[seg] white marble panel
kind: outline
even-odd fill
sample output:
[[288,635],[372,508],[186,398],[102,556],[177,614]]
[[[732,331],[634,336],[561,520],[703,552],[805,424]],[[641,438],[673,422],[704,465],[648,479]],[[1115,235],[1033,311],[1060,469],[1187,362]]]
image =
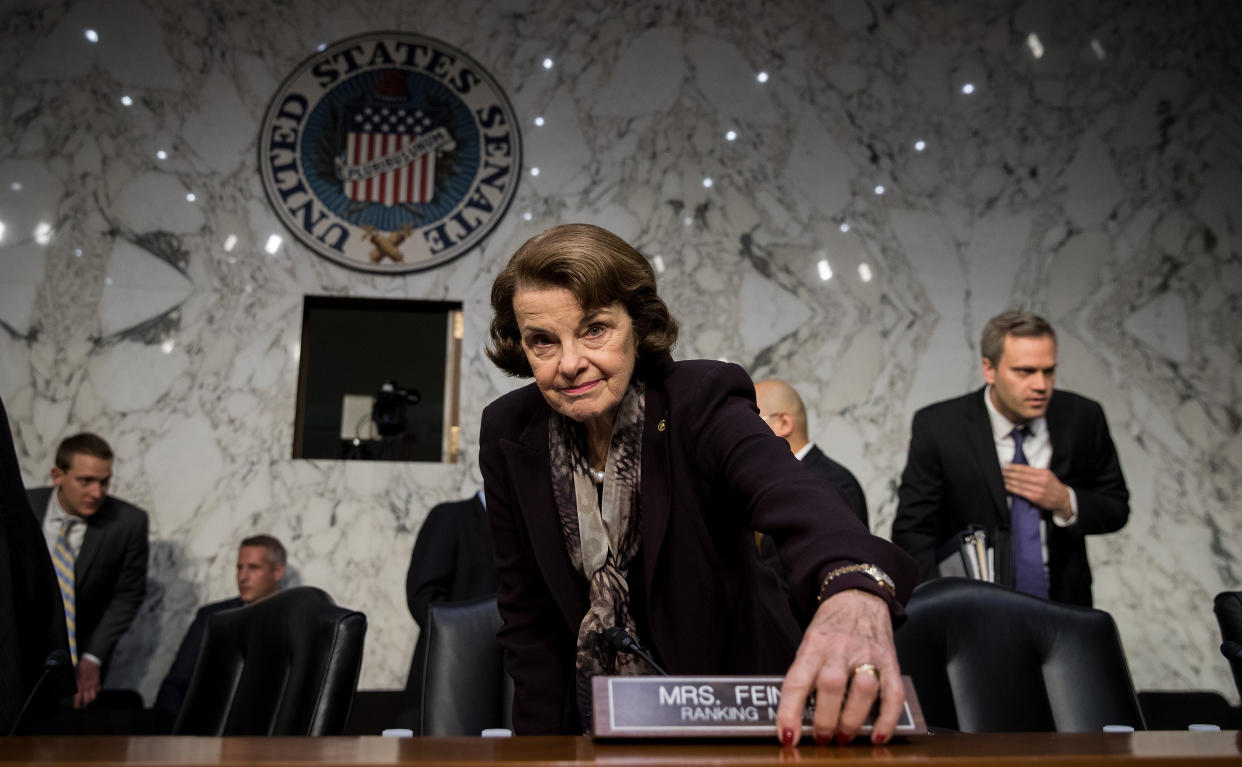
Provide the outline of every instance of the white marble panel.
[[109,257],[104,286],[99,304],[99,321],[101,332],[108,337],[150,320],[155,319],[178,306],[192,293],[193,286],[182,272],[152,253],[125,240],[117,240]]
[[45,255],[45,246],[29,242],[0,249],[0,260],[7,277],[0,285],[0,320],[20,336],[25,336],[30,330],[33,310],[38,291],[42,283]]
[[[178,233],[188,233],[197,231],[205,224],[206,218],[202,205],[196,200],[188,200],[187,196],[192,192],[178,176],[171,173],[152,170],[135,175],[125,174],[123,186],[119,189],[113,212],[127,228],[139,232],[168,231]],[[173,145],[160,142],[155,145],[170,152],[176,151],[165,148]],[[156,149],[149,149],[153,162]]]
[[626,44],[613,66],[608,82],[595,96],[594,113],[604,116],[631,116],[662,112],[672,107],[677,101],[685,71],[685,64],[681,36],[677,29],[667,27],[655,27],[640,34]]

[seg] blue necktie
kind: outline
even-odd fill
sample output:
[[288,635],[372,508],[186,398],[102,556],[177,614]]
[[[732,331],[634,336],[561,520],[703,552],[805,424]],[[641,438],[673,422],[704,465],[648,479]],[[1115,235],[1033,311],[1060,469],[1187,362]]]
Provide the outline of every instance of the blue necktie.
[[[1020,591],[1044,598],[1049,598],[1049,588],[1043,562],[1040,532],[1041,511],[1032,503],[1020,495],[1010,494],[1012,543],[1015,573],[1015,587]],[[1024,438],[1029,434],[1029,429],[1024,426],[1014,429],[1011,433],[1015,448],[1013,464],[1029,465],[1022,447]]]

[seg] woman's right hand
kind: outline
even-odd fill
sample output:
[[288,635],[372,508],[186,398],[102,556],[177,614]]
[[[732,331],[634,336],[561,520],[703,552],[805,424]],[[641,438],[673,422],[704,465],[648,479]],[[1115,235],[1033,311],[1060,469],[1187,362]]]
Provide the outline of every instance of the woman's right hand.
[[849,589],[833,595],[821,603],[805,633],[794,660],[785,677],[777,717],[778,737],[783,745],[796,745],[801,735],[803,712],[811,692],[816,693],[812,735],[817,743],[826,743],[834,737],[841,743],[850,741],[863,725],[878,696],[881,706],[872,727],[871,742],[877,745],[885,743],[893,734],[904,704],[904,688],[893,639],[891,614],[888,605],[882,598],[862,590]]

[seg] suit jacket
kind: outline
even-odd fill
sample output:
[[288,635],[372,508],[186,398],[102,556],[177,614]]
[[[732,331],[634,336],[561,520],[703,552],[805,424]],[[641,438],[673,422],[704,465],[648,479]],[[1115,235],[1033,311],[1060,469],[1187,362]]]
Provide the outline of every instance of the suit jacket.
[[845,467],[830,458],[819,449],[818,445],[814,445],[801,460],[803,464],[817,472],[831,483],[841,494],[848,505],[860,519],[864,526],[868,526],[868,512],[864,492],[854,475]]
[[193,621],[183,639],[173,663],[158,692],[155,708],[168,712],[175,717],[179,712],[198,660],[208,617],[218,612],[242,607],[246,605],[239,596],[230,599],[208,604],[198,610]]
[[[64,613],[57,581],[43,536],[30,513],[27,495],[23,484],[4,406],[0,401],[0,735],[7,734],[42,674],[45,660],[55,650],[68,650]],[[70,669],[67,674],[51,674],[42,684],[39,699],[26,714],[24,722],[40,719],[50,708],[48,704],[75,691],[74,675]]]
[[[79,657],[88,652],[99,658],[106,669],[118,640],[131,624],[145,597],[148,560],[148,517],[145,511],[118,498],[108,496],[97,512],[86,519],[86,532],[75,562],[75,600],[77,620],[76,640]],[[36,519],[42,526],[53,486],[28,490],[29,503]]]
[[[825,596],[847,588],[861,588],[884,597],[898,616],[913,584],[914,563],[892,545],[867,533],[833,490],[807,471],[756,414],[753,383],[739,366],[707,361],[673,363],[665,359],[643,373],[647,387],[641,462],[640,548],[630,576],[642,585],[631,597],[647,618],[639,637],[670,674],[785,673],[802,636],[775,574],[760,562],[751,530],[772,534],[790,571],[795,597],[808,608],[814,604],[821,581],[832,567],[855,562],[873,562],[897,581],[897,597],[893,600],[866,575],[852,574],[835,578]],[[568,557],[551,486],[547,429],[550,410],[536,386],[530,385],[499,398],[483,411],[480,452],[499,580],[498,602],[503,622],[499,637],[515,687],[513,717],[517,733],[580,732],[574,675],[576,635],[589,603],[586,579]]]
[[409,611],[421,628],[415,648],[406,687],[408,704],[411,710],[406,717],[411,723],[420,724],[423,670],[426,654],[426,626],[430,606],[434,603],[467,601],[496,593],[497,581],[486,509],[477,494],[468,499],[440,504],[432,508],[418,533],[407,576],[406,592]]
[[[984,399],[986,388],[921,409],[914,415],[908,460],[900,482],[898,507],[893,526],[893,541],[918,560],[920,582],[936,576],[936,549],[971,524],[985,528],[993,540],[1009,541],[1010,513]],[[1077,493],[1078,521],[1068,528],[1046,523],[1050,595],[1053,600],[1091,607],[1091,577],[1084,536],[1119,531],[1129,518],[1128,492],[1102,408],[1098,403],[1068,391],[1055,389],[1045,416],[1052,445],[1051,471]],[[1013,582],[1011,557],[1005,552],[997,552],[998,576],[1007,586]]]

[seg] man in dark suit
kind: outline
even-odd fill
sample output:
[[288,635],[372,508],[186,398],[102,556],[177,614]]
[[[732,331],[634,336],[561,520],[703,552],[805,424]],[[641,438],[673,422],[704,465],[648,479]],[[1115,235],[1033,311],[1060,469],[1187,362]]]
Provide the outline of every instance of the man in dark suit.
[[431,509],[417,536],[407,576],[406,592],[409,610],[420,629],[406,686],[407,710],[401,718],[416,731],[421,723],[421,701],[423,670],[426,654],[426,629],[431,604],[443,602],[460,602],[496,594],[497,580],[492,551],[491,536],[483,492],[479,490],[472,498],[440,504]]
[[847,468],[828,457],[809,438],[805,405],[797,392],[787,383],[773,378],[755,384],[757,403],[761,416],[772,430],[787,441],[793,454],[806,466],[825,478],[837,490],[864,525],[868,525],[868,511],[864,493],[856,478]]
[[1045,320],[1027,312],[1010,311],[988,320],[981,339],[982,369],[987,386],[973,393],[925,407],[914,415],[907,465],[903,471],[892,540],[918,560],[920,581],[937,576],[937,550],[972,525],[984,529],[993,545],[997,582],[1058,601],[1087,606],[1092,605],[1091,578],[1084,536],[1118,531],[1129,518],[1129,495],[1102,408],[1098,403],[1068,391],[1053,391],[1057,357],[1056,334]]
[[107,494],[112,475],[113,452],[107,442],[95,434],[83,433],[67,438],[59,445],[51,472],[52,486],[28,490],[29,505],[41,526],[58,575],[69,634],[70,651],[74,658],[78,691],[74,697],[74,708],[88,706],[99,694],[103,669],[108,663],[119,638],[129,628],[145,596],[148,559],[148,517],[145,511]]
[[173,663],[158,692],[155,708],[176,716],[180,709],[193,674],[201,647],[208,617],[215,613],[248,605],[270,596],[278,591],[286,570],[287,555],[284,546],[274,536],[263,534],[244,538],[239,547],[236,569],[236,574],[239,596],[206,605],[199,609],[179,648]]

